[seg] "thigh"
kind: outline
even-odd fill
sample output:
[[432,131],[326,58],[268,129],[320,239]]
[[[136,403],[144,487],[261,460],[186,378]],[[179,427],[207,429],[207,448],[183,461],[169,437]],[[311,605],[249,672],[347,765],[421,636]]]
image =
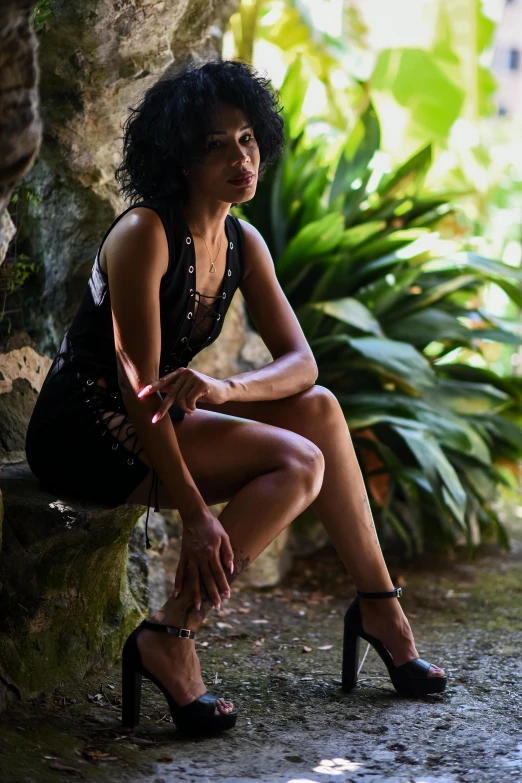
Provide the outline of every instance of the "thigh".
[[331,426],[346,426],[345,418],[341,407],[335,395],[327,388],[317,383],[305,390],[290,396],[273,400],[251,401],[229,401],[220,405],[198,402],[197,406],[204,410],[217,411],[230,415],[244,418],[282,428],[300,435],[320,446]]
[[[259,475],[280,468],[292,456],[316,455],[317,449],[309,440],[297,434],[278,427],[223,413],[196,408],[195,413],[179,421],[172,421],[183,459],[203,498],[208,505],[227,501],[240,489]],[[147,504],[151,480],[150,473],[128,498],[126,502],[135,502]],[[175,501],[160,483],[158,500],[161,508],[176,508]],[[142,451],[141,458],[151,464]]]

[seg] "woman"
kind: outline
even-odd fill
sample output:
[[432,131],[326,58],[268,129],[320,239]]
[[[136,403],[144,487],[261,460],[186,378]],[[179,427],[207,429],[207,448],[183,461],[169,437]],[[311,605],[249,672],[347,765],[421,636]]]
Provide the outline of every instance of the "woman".
[[[195,733],[233,727],[238,713],[231,702],[206,693],[192,639],[206,614],[230,593],[230,584],[299,513],[312,504],[358,588],[358,595],[346,614],[342,688],[350,691],[356,680],[359,637],[371,641],[385,662],[397,691],[410,695],[442,691],[447,681],[442,670],[418,659],[413,637],[382,557],[362,478],[342,411],[333,393],[316,384],[317,366],[296,317],[278,283],[269,250],[256,228],[228,214],[231,206],[254,198],[258,177],[280,152],[284,137],[277,99],[266,80],[242,63],[213,61],[189,68],[152,86],[125,123],[123,160],[116,177],[131,205],[109,228],[98,251],[83,302],[50,369],[35,408],[27,436],[27,458],[35,474],[50,487],[114,505],[131,501],[149,506],[154,487],[156,507],[178,508],[183,522],[182,548],[173,594],[158,612],[132,632],[123,649],[123,724],[138,725],[141,676],[145,675],[165,693],[177,728]],[[273,360],[267,367],[218,380],[188,368],[191,357],[218,338],[230,300],[238,287]],[[218,520],[207,506],[228,500]]]

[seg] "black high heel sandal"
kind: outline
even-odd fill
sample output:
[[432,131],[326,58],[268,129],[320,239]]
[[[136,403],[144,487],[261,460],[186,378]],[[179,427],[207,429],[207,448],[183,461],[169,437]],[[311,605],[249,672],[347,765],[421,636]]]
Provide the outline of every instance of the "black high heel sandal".
[[143,628],[166,633],[183,638],[195,639],[195,631],[144,620],[130,635],[124,645],[122,653],[122,726],[132,728],[139,726],[142,677],[146,677],[160,689],[166,698],[173,720],[179,732],[195,735],[209,734],[233,728],[237,718],[237,708],[227,714],[215,714],[217,697],[207,691],[206,693],[186,705],[180,707],[158,679],[147,669],[143,666],[137,642],[137,636]]
[[419,658],[407,662],[399,666],[394,665],[391,654],[381,641],[367,633],[363,629],[359,598],[400,598],[403,592],[400,587],[388,592],[360,592],[349,607],[344,618],[344,631],[342,673],[342,690],[350,693],[357,683],[360,638],[372,645],[386,665],[393,685],[398,693],[405,696],[419,696],[443,692],[446,687],[447,680],[446,676],[427,677],[431,664]]

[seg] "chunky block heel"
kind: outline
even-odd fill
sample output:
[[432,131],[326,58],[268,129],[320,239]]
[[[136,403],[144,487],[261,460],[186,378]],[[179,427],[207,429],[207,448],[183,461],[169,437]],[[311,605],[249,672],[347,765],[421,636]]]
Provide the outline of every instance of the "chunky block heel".
[[129,728],[133,728],[139,725],[141,694],[142,675],[128,666],[123,665],[122,686],[122,726]]
[[145,677],[155,684],[165,696],[174,722],[179,732],[196,736],[223,731],[234,727],[237,719],[237,708],[227,714],[215,714],[217,697],[208,692],[186,705],[180,706],[157,678],[143,666],[137,642],[137,637],[143,628],[166,633],[183,638],[195,639],[195,633],[189,630],[144,620],[128,637],[122,650],[122,725],[131,729],[139,725],[142,677]]
[[360,638],[349,625],[345,624],[344,630],[343,649],[342,674],[342,690],[349,693],[355,686],[357,681],[360,641]]
[[444,692],[448,679],[444,676],[427,677],[431,664],[419,658],[407,662],[399,666],[395,666],[391,654],[382,642],[364,631],[360,609],[359,598],[401,598],[402,588],[395,588],[388,592],[360,592],[349,607],[344,618],[344,630],[342,676],[342,691],[349,692],[356,686],[358,671],[359,647],[360,639],[367,641],[376,651],[386,665],[392,683],[397,692],[404,696],[419,696]]

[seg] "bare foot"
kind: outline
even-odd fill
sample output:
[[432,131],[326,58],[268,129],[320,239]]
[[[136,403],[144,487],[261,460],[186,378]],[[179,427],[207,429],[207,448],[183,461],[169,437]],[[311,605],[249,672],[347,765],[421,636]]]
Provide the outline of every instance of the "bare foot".
[[[409,623],[399,603],[397,598],[389,598],[385,600],[364,599],[360,598],[360,604],[361,614],[364,630],[369,634],[380,640],[390,652],[395,666],[399,666],[407,662],[419,657]],[[434,677],[445,676],[445,671],[432,663],[428,672],[428,677]]]
[[[184,706],[203,695],[207,690],[202,679],[199,660],[196,653],[194,640],[176,637],[143,628],[137,638],[137,644],[143,665],[157,678],[180,706]],[[234,707],[231,701],[220,698],[216,702],[216,715],[230,713]]]

